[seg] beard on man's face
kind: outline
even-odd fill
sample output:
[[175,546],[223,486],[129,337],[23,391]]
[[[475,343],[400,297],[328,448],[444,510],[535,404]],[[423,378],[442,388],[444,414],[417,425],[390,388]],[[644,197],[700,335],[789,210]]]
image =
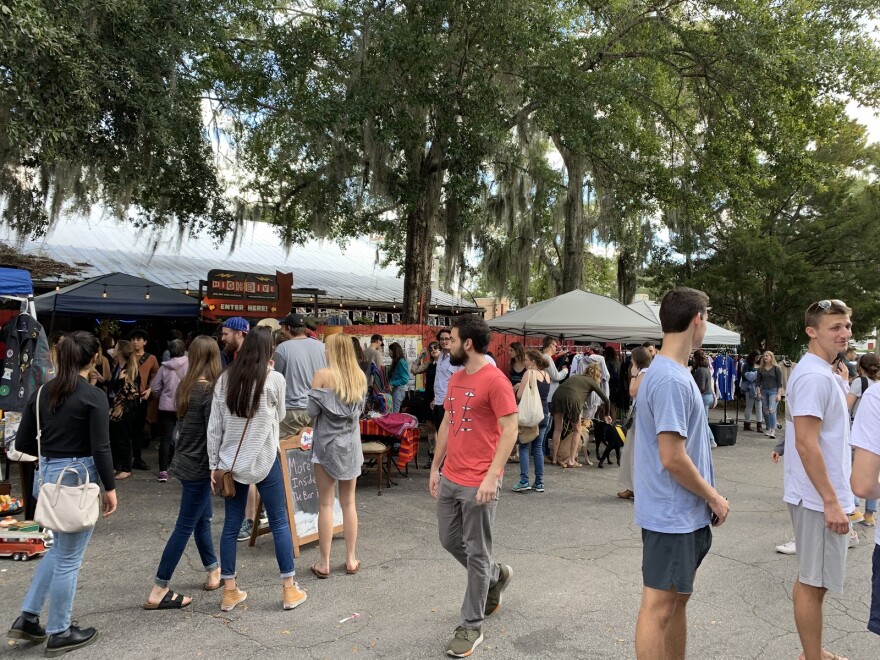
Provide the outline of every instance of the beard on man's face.
[[457,351],[450,351],[450,364],[454,366],[462,366],[466,365],[469,359],[468,354],[461,348]]

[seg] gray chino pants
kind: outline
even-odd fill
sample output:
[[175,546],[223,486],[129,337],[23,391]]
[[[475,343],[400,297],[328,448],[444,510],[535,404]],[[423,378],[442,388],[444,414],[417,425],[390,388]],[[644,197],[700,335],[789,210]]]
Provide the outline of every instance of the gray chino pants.
[[482,625],[488,589],[499,580],[499,566],[492,558],[492,528],[500,485],[494,502],[481,506],[476,505],[477,488],[458,485],[441,476],[437,501],[437,512],[440,544],[467,569],[467,587],[464,601],[461,608],[461,625],[467,628],[478,628]]

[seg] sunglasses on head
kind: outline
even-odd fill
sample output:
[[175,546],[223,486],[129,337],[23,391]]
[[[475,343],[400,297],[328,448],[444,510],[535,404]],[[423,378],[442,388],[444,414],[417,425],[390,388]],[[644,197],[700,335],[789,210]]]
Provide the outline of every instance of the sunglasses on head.
[[832,305],[842,307],[848,306],[842,300],[836,299],[824,299],[813,304],[820,309],[825,310],[831,309]]

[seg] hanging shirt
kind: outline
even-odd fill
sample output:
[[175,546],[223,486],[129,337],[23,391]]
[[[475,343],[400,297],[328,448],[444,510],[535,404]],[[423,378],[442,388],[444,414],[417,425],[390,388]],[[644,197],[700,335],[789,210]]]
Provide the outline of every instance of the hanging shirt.
[[725,355],[719,355],[712,361],[712,365],[714,372],[714,377],[718,387],[719,395],[719,400],[733,400],[735,395],[736,371],[736,364],[732,357]]

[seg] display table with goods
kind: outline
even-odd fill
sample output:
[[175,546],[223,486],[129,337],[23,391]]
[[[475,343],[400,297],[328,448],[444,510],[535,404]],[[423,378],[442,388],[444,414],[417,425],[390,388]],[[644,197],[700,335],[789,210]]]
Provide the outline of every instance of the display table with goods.
[[417,419],[410,415],[392,413],[379,417],[360,419],[360,430],[363,443],[372,441],[390,445],[393,454],[396,448],[396,467],[408,476],[408,464],[417,460],[420,437]]

